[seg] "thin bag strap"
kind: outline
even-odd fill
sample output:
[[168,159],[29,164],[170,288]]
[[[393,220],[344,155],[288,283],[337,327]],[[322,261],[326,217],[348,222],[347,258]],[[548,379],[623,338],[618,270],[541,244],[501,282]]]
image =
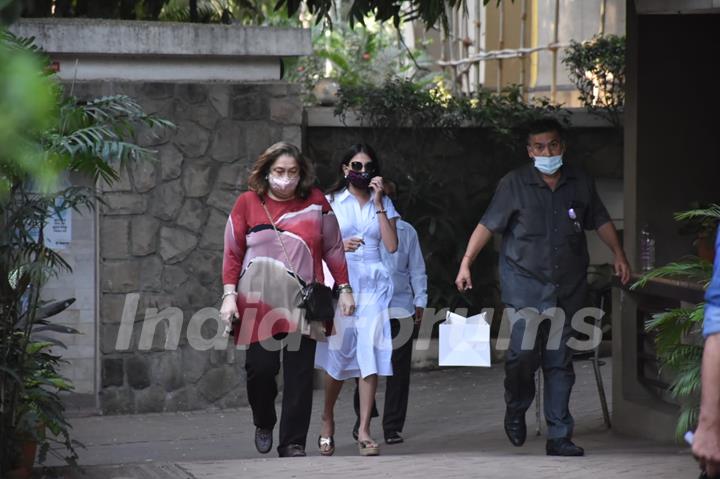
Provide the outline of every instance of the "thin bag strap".
[[290,271],[302,289],[303,285],[293,267],[292,263],[288,254],[285,247],[284,243],[273,219],[265,203],[264,199],[260,196],[260,201],[263,208],[275,232],[282,249],[287,261]]

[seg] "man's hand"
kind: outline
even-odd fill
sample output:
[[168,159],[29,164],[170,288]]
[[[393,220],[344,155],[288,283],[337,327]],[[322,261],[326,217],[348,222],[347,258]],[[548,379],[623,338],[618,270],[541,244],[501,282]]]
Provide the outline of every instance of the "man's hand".
[[623,285],[627,284],[630,278],[631,269],[627,260],[623,252],[621,252],[615,255],[614,264],[614,269],[615,273],[619,278]]
[[421,324],[424,313],[424,308],[420,307],[415,307],[415,314],[414,321],[415,325],[419,325]]
[[471,273],[469,267],[462,263],[455,282],[458,291],[463,292],[472,289]]
[[610,249],[614,255],[614,271],[624,286],[630,280],[630,267],[628,263],[623,250],[621,246],[617,232],[612,221],[608,221],[597,229],[597,233],[600,238]]
[[694,456],[699,462],[701,467],[706,473],[709,478],[713,478],[720,474],[720,425],[705,424],[701,421],[694,435],[692,450]]
[[692,452],[710,479],[720,476],[720,391],[718,387],[720,380],[720,334],[712,334],[706,337],[702,362],[701,404],[698,427],[694,434]]

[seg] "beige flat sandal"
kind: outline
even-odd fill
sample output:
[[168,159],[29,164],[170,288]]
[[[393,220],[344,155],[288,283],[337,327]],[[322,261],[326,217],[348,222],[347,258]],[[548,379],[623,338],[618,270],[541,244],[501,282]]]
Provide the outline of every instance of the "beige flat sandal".
[[379,456],[379,446],[373,441],[365,440],[363,441],[358,441],[358,449],[361,456]]

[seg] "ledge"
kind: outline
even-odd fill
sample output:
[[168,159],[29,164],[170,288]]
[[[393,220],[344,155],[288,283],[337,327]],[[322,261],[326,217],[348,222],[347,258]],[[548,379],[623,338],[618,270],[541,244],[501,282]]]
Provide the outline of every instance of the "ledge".
[[633,289],[629,289],[631,285],[640,279],[642,275],[632,272],[630,280],[627,285],[622,285],[616,276],[612,277],[614,286],[625,290],[632,294],[639,294],[662,297],[680,301],[684,301],[695,304],[700,303],[704,301],[705,290],[701,284],[687,281],[683,279],[665,278],[653,278],[648,281],[645,286]]
[[689,1],[667,0],[636,0],[636,10],[638,14],[694,14],[720,13],[720,0],[695,0]]
[[312,53],[310,30],[162,22],[124,21],[87,19],[22,19],[11,26],[10,30],[20,37],[34,37],[37,45],[47,52],[58,71],[58,77],[62,80],[98,81],[117,80],[131,81],[202,82],[210,81],[243,82],[276,81],[281,79],[281,57],[308,55]]
[[[358,114],[351,112],[347,112],[344,123],[341,118],[334,115],[334,107],[328,107],[314,106],[305,108],[307,123],[307,127],[365,127]],[[613,126],[610,123],[601,117],[588,113],[584,108],[571,108],[563,110],[570,113],[569,119],[571,128],[609,128]],[[472,128],[472,125],[467,126]]]
[[234,57],[240,56],[267,57],[299,56],[312,54],[311,34],[309,30],[262,27],[244,27],[232,25],[214,25],[166,22],[126,21],[95,19],[21,19],[10,27],[10,31],[19,36],[36,38],[36,42],[48,53],[98,55],[124,55]]

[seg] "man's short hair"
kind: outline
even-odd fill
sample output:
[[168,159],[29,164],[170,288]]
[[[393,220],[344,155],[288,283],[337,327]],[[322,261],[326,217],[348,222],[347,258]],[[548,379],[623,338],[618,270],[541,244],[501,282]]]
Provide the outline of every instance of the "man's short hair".
[[530,122],[526,128],[526,137],[529,141],[529,136],[551,132],[557,132],[560,137],[564,140],[565,136],[564,128],[556,118],[546,117]]

